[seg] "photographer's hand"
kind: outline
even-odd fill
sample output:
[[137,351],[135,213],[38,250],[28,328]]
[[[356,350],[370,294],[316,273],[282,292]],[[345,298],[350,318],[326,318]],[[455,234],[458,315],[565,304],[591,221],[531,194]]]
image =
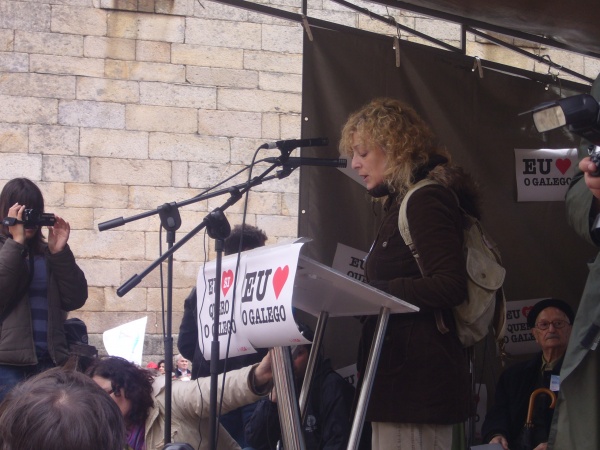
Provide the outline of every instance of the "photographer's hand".
[[579,161],[579,169],[584,173],[585,179],[585,183],[596,199],[600,199],[600,177],[592,175],[598,169],[589,156]]
[[63,250],[67,243],[70,233],[70,224],[60,217],[55,215],[55,223],[53,227],[48,227],[49,231],[48,238],[48,248],[50,253],[54,254],[59,252]]
[[25,209],[25,205],[20,205],[19,203],[15,203],[14,205],[9,208],[8,215],[7,217],[11,217],[16,218],[20,222],[8,227],[8,231],[12,236],[13,240],[21,244],[24,244],[26,240],[26,234],[23,223],[21,223],[23,210]]

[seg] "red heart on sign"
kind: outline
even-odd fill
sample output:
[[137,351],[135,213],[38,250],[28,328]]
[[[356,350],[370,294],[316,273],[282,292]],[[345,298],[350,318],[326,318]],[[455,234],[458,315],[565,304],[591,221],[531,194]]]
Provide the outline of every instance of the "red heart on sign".
[[278,298],[287,280],[289,273],[289,268],[287,265],[283,268],[277,268],[274,275],[273,280],[273,285],[275,293],[276,298]]
[[530,311],[533,307],[534,306],[530,306],[528,307],[523,307],[522,309],[522,313],[525,318],[527,318]]
[[222,287],[223,295],[226,296],[228,291],[233,284],[233,278],[234,278],[232,270],[227,270],[222,273]]
[[560,159],[557,159],[555,164],[559,171],[564,175],[571,165],[571,160],[569,159],[564,159],[558,158]]

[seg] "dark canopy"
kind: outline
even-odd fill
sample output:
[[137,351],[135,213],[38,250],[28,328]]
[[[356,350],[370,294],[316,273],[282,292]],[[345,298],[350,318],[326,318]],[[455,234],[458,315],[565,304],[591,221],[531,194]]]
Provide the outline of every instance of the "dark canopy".
[[[504,46],[546,64],[560,75],[570,75],[590,85],[595,75],[588,75],[583,64],[579,64],[577,59],[568,62],[566,67],[541,55],[547,47],[555,48],[593,57],[600,58],[600,10],[594,0],[579,0],[575,2],[560,0],[416,0],[399,1],[391,0],[369,0],[373,3],[382,4],[396,9],[409,11],[459,24],[464,35],[474,34],[498,45]],[[308,9],[306,0],[302,2],[302,14],[246,0],[215,0],[222,3],[317,27],[334,28],[337,24],[313,17]],[[423,38],[453,52],[466,53],[466,39],[457,47],[438,40],[398,23],[390,15],[380,16],[375,13],[363,1],[360,6],[353,0],[331,0],[350,9],[363,13],[392,25],[396,25],[399,29]],[[538,52],[524,49],[522,40],[532,42],[540,47]],[[513,73],[519,74],[519,69],[512,68]],[[494,65],[484,62],[489,68]]]
[[388,5],[397,8],[412,10],[419,10],[425,14],[427,9],[435,15],[444,14],[458,18],[463,22],[477,27],[477,22],[507,29],[515,32],[546,36],[566,45],[574,51],[581,53],[590,53],[600,54],[600,9],[596,0],[577,0],[572,2],[561,0],[497,0],[493,1],[481,0],[406,0],[402,2],[391,0],[371,0],[374,2]]

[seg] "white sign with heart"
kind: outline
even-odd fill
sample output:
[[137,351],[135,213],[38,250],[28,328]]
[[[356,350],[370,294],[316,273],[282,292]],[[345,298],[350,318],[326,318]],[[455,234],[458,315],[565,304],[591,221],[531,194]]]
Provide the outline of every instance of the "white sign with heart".
[[[297,266],[302,242],[291,243],[262,247],[240,254],[239,263],[237,254],[227,256],[222,258],[220,289],[217,290],[216,261],[212,261],[204,265],[199,271],[197,282],[199,345],[205,358],[210,360],[211,346],[216,327],[219,341],[219,359],[225,359],[229,340],[229,357],[246,354],[255,353],[255,348],[296,345],[308,342],[299,331],[293,316],[292,299]],[[215,302],[217,291],[219,295],[219,314],[218,323],[215,327]]]
[[518,202],[537,201],[563,201],[571,180],[574,175],[578,162],[577,148],[568,149],[515,149],[515,170],[518,198]]

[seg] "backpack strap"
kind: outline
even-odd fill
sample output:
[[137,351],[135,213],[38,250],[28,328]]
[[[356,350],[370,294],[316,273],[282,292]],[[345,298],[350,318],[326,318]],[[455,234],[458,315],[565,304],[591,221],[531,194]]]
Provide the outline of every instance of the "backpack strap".
[[435,181],[428,179],[423,179],[412,186],[407,192],[402,200],[400,207],[398,221],[398,225],[400,233],[404,241],[409,248],[418,265],[421,272],[423,275],[423,270],[421,265],[420,258],[413,241],[410,231],[407,216],[407,207],[410,196],[417,190],[425,186],[433,184],[440,184]]
[[[423,179],[413,185],[407,192],[402,200],[400,207],[398,221],[398,225],[400,233],[404,241],[409,248],[423,276],[423,270],[418,252],[411,236],[407,216],[407,206],[410,196],[417,190],[425,186],[435,184],[441,184],[431,179]],[[447,333],[450,331],[444,322],[441,310],[434,310],[434,314],[438,330],[443,334]]]

